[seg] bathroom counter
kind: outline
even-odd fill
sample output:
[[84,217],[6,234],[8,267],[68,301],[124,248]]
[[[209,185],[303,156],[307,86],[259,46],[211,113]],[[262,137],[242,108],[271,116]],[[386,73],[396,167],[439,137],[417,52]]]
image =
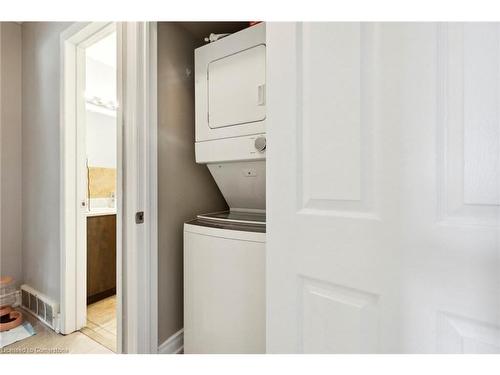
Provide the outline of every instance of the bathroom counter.
[[112,215],[116,215],[116,208],[106,208],[102,207],[104,208],[99,208],[93,209],[93,210],[86,213],[86,216],[89,217],[101,216]]

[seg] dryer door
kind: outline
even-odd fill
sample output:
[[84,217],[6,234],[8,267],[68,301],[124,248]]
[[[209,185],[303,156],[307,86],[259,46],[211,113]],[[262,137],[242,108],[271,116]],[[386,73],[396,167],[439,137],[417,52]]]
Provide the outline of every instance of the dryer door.
[[265,77],[266,47],[262,44],[222,58],[211,62],[208,66],[208,95],[209,125],[212,129],[260,121],[264,120],[266,116],[265,103]]

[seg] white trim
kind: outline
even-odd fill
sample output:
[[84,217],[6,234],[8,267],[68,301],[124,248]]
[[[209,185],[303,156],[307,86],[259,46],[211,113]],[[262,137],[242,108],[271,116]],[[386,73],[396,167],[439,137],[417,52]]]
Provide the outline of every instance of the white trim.
[[[124,301],[124,312],[128,319],[124,324],[126,339],[124,343],[124,351],[128,353],[157,353],[157,186],[157,175],[156,162],[157,158],[156,87],[156,24],[144,22],[128,22],[123,24],[123,33],[127,43],[123,43],[124,53],[123,70],[125,86],[123,90],[124,142],[124,185],[127,189],[124,195],[123,237],[124,261],[124,280],[127,290],[127,297]],[[137,211],[144,211],[144,224],[135,224],[135,215]]]
[[[81,202],[86,202],[87,189],[86,156],[86,124],[85,119],[86,115],[85,106],[85,101],[83,96],[85,84],[85,50],[83,45],[86,41],[75,44],[76,56],[76,68],[75,75],[76,81],[75,92],[71,94],[71,99],[75,98],[76,106],[76,120],[74,125],[76,129],[76,139],[70,143],[75,145],[76,161],[76,181],[72,181],[76,187],[76,212],[77,216],[76,223],[76,259],[75,263],[76,275],[76,326],[78,330],[86,325],[86,308],[87,282],[86,278],[87,270],[87,238],[86,233],[87,229],[86,206],[82,207],[78,205]],[[73,124],[66,124],[72,127]]]
[[2,222],[1,217],[2,217],[1,213],[3,212],[2,205],[2,166],[2,138],[3,140],[2,132],[3,128],[2,119],[2,115],[3,111],[2,108],[3,104],[2,95],[3,94],[2,89],[2,62],[3,58],[2,45],[2,25],[0,22],[0,258],[4,257],[3,256],[2,243],[1,238],[2,240]]
[[158,141],[157,128],[158,130],[157,117],[157,32],[157,22],[150,22],[149,24],[149,73],[149,96],[148,100],[149,104],[149,145],[150,149],[148,162],[149,168],[149,178],[150,230],[150,246],[151,248],[149,266],[150,284],[150,342],[151,353],[156,352],[158,344],[158,192],[157,167],[158,153],[157,149]]
[[182,353],[184,347],[183,340],[183,328],[171,336],[158,347],[158,354],[178,354]]
[[[81,85],[82,74],[77,74],[84,61],[83,47],[115,30],[115,24],[97,22],[93,23],[75,23],[60,34],[60,65],[61,69],[60,82],[60,189],[61,196],[60,227],[61,264],[60,273],[61,295],[60,299],[61,333],[68,334],[86,326],[86,215],[79,203],[85,200],[86,192],[84,178],[76,178],[86,175],[84,162],[85,136],[82,126],[78,126],[85,103],[82,90],[77,88]],[[122,275],[120,266],[117,266],[117,292],[118,340],[122,338],[121,311],[121,283]],[[117,238],[121,237],[120,219],[121,215],[121,165],[118,161],[117,228]],[[117,259],[121,259],[121,241],[117,240]],[[122,133],[118,130],[118,144],[121,145]],[[120,160],[122,149],[118,146],[118,160]],[[118,351],[122,344],[118,341]]]
[[[137,45],[135,27],[136,23],[127,23],[122,23],[123,51],[123,95],[122,99],[123,117],[124,149],[123,168],[124,172],[123,179],[123,185],[125,189],[123,199],[123,266],[124,286],[127,290],[127,298],[123,300],[123,311],[128,318],[123,320],[123,330],[127,333],[123,343],[123,351],[129,353],[138,353],[138,334],[137,323],[139,297],[138,292],[143,285],[139,286],[138,268],[142,259],[136,251],[138,242],[137,238],[140,234],[140,230],[136,228],[134,217],[135,211],[140,209],[140,192],[134,181],[139,181],[137,162],[139,155],[138,129],[140,121],[137,117],[137,107],[136,90],[141,90],[137,77]],[[141,306],[147,310],[147,306]]]
[[[122,141],[118,145],[117,228],[122,230],[121,234],[117,233],[117,301],[118,352],[131,353],[156,353],[158,349],[157,336],[157,146],[156,84],[157,23],[136,22],[116,23],[118,50],[118,91],[119,109],[117,114],[118,136]],[[61,130],[61,192],[62,196],[61,213],[61,315],[62,333],[70,333],[78,329],[76,318],[77,305],[76,280],[76,258],[74,249],[76,245],[76,225],[77,205],[75,165],[76,161],[75,147],[65,147],[65,144],[76,144],[75,126],[68,126],[76,121],[75,98],[67,97],[65,93],[75,93],[75,63],[76,45],[90,35],[106,25],[106,23],[76,23],[61,34]],[[134,222],[136,211],[145,211],[145,222],[139,225]]]
[[79,282],[77,276],[82,270],[78,268],[78,243],[77,239],[79,215],[77,179],[78,161],[76,148],[77,144],[77,89],[77,45],[96,32],[105,27],[106,23],[75,23],[60,34],[60,66],[61,70],[60,81],[60,192],[61,196],[60,219],[60,246],[61,250],[60,269],[61,297],[61,332],[67,334],[81,328],[82,316],[77,312],[82,310],[82,303],[81,299],[83,284]]
[[[122,250],[116,253],[116,269],[117,279],[116,286],[117,304],[116,308],[117,316],[117,353],[124,353],[123,336],[124,338],[124,314],[123,301],[126,296],[126,292],[124,288],[124,258],[123,254],[125,250],[123,245],[124,229],[123,223],[124,201],[124,181],[123,177],[124,171],[124,133],[123,106],[117,108],[116,114],[117,126],[117,139],[121,141],[117,143],[117,168],[116,197],[121,197],[115,201],[117,214],[116,219],[116,247]],[[124,82],[123,63],[124,58],[123,49],[124,38],[123,37],[123,23],[116,23],[117,51],[117,99],[118,103],[122,103]]]

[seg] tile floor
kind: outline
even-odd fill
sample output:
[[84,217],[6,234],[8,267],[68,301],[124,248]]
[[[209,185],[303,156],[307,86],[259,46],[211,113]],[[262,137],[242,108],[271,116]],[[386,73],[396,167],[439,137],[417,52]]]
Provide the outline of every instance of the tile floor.
[[60,353],[83,354],[112,354],[113,352],[104,346],[87,336],[78,331],[68,335],[64,335],[58,334],[46,326],[28,312],[22,309],[25,320],[31,323],[37,334],[26,339],[12,344],[0,349],[0,354],[20,354],[24,353],[37,354],[56,354]]
[[116,353],[117,347],[116,308],[116,296],[112,296],[87,306],[87,326],[81,329],[81,332]]

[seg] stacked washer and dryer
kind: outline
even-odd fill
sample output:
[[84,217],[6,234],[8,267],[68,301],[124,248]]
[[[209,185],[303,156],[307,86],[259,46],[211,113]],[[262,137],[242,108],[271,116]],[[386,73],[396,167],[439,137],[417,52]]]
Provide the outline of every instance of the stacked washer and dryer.
[[260,23],[195,50],[196,149],[196,162],[206,164],[230,208],[228,212],[206,213],[184,224],[184,353],[265,353],[265,250],[266,222],[265,218],[266,152],[266,66],[265,23]]

